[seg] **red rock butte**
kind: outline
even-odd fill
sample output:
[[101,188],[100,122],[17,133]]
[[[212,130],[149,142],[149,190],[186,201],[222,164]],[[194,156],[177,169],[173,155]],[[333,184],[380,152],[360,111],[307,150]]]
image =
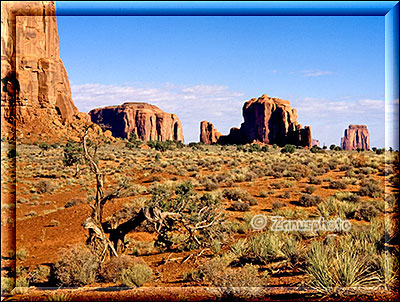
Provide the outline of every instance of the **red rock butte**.
[[369,132],[366,125],[355,125],[351,124],[344,132],[344,137],[341,138],[341,145],[342,149],[347,150],[354,150],[358,149],[369,150],[370,148],[370,141]]
[[296,109],[292,109],[289,101],[277,98],[272,98],[265,94],[258,98],[253,98],[245,103],[242,110],[244,119],[244,123],[242,123],[240,128],[231,128],[229,135],[220,135],[211,123],[204,121],[201,122],[200,131],[200,141],[206,144],[218,143],[223,144],[243,144],[255,142],[259,142],[267,144],[276,144],[282,146],[286,144],[290,144],[307,147],[311,147],[312,143],[311,128],[307,125],[304,129],[297,121],[297,113]]
[[105,131],[109,129],[114,137],[129,138],[130,133],[135,133],[139,139],[147,141],[155,140],[160,141],[172,140],[184,142],[181,122],[175,114],[166,113],[156,106],[145,103],[127,102],[121,105],[94,109],[89,112],[92,122],[97,124]]
[[58,34],[55,3],[51,1],[34,1],[30,2],[4,1],[1,6],[1,24],[2,29],[1,42],[1,77],[2,81],[1,102],[1,113],[2,135],[13,139],[17,138],[24,139],[29,136],[29,140],[58,140],[79,137],[79,128],[86,123],[90,123],[89,115],[79,112],[73,102],[67,73],[59,56],[59,38]]

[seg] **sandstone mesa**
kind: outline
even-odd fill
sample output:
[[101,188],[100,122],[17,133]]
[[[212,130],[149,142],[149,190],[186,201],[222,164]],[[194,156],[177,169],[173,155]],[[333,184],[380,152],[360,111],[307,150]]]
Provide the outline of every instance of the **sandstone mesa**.
[[110,106],[94,109],[89,112],[92,121],[100,126],[104,131],[109,130],[114,137],[128,138],[131,133],[136,134],[139,139],[147,141],[155,140],[162,141],[172,140],[184,142],[181,122],[175,114],[166,113],[159,108],[151,104],[143,103],[128,102],[118,106]]
[[366,125],[353,125],[351,124],[344,132],[344,137],[341,138],[341,148],[345,150],[354,150],[358,149],[369,150],[370,148],[370,139],[368,130]]
[[310,148],[312,144],[311,128],[307,126],[303,128],[297,121],[297,113],[296,109],[292,109],[289,101],[277,98],[272,98],[265,94],[258,98],[253,98],[245,103],[242,110],[244,121],[239,128],[231,128],[229,135],[222,135],[216,130],[212,124],[206,121],[201,121],[200,132],[200,141],[206,144],[218,143],[223,144],[243,144],[257,142],[268,144],[276,144],[280,146],[287,144],[291,144]]

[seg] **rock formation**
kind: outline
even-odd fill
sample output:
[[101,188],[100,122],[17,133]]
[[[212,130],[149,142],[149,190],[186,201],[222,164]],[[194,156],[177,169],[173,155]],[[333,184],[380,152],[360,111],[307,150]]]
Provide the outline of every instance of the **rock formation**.
[[155,106],[145,103],[140,103],[128,102],[118,106],[110,106],[102,108],[94,109],[89,112],[92,121],[100,126],[104,130],[102,131],[110,130],[114,137],[128,138],[131,133],[135,133],[139,139],[147,141],[153,140],[164,141],[169,140],[184,141],[181,123],[176,115],[167,113]]
[[320,147],[320,141],[315,139],[312,139],[312,143],[311,146],[315,146]]
[[217,143],[221,135],[221,133],[217,131],[212,123],[206,121],[202,121],[200,125],[200,132],[201,134],[200,141],[204,143],[205,144],[212,144]]
[[55,3],[48,1],[23,2],[11,1],[4,1],[1,6],[1,53],[2,57],[1,64],[1,77],[2,81],[1,106],[2,135],[8,135],[16,129],[16,135],[21,138],[34,136],[38,139],[69,137],[77,126],[71,128],[71,124],[87,122],[88,116],[82,113],[80,115],[72,100],[69,81],[63,64],[59,56],[59,40],[56,16]]
[[370,148],[370,142],[369,133],[366,125],[349,125],[348,129],[345,129],[344,133],[344,137],[341,138],[341,145],[342,149],[347,150],[354,150],[358,148],[365,150],[369,150]]
[[242,108],[244,120],[240,128],[232,128],[227,136],[222,135],[214,141],[210,138],[210,133],[209,128],[216,132],[212,124],[208,122],[202,122],[200,137],[200,141],[204,143],[237,144],[243,144],[255,142],[255,141],[267,144],[276,144],[282,146],[286,144],[291,144],[300,146],[311,147],[312,142],[311,129],[308,125],[303,129],[297,121],[297,114],[296,109],[291,109],[289,101],[276,98],[272,98],[264,94],[258,99],[254,98],[244,103],[243,110]]

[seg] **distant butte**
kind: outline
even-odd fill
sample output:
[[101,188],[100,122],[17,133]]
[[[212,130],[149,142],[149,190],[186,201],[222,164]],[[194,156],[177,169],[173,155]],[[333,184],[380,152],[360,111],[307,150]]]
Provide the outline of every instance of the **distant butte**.
[[156,106],[141,102],[127,102],[121,105],[94,109],[89,112],[92,122],[97,124],[105,131],[109,129],[114,137],[128,138],[131,133],[136,134],[139,139],[147,141],[155,140],[160,141],[172,140],[184,142],[181,122],[175,114],[166,113]]
[[202,121],[200,128],[200,141],[206,144],[218,143],[223,144],[243,144],[257,142],[268,144],[276,144],[280,146],[287,144],[291,144],[310,148],[312,144],[311,128],[307,125],[304,129],[297,121],[297,113],[296,109],[292,109],[289,101],[277,98],[272,98],[265,94],[258,98],[253,98],[245,103],[242,110],[244,119],[244,123],[242,123],[240,128],[231,128],[229,135],[221,135],[210,122]]
[[366,125],[349,125],[348,129],[345,129],[344,133],[344,137],[341,138],[341,145],[342,149],[347,150],[355,150],[359,148],[359,149],[368,150],[370,149],[370,141],[369,132]]

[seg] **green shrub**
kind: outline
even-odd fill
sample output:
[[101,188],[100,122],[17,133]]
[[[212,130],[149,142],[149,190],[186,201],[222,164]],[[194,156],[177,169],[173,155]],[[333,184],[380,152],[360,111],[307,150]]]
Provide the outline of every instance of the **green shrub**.
[[295,152],[296,148],[296,146],[288,144],[284,146],[285,147],[281,149],[281,153],[288,153],[293,154]]
[[238,201],[245,202],[254,203],[255,199],[250,195],[250,193],[245,190],[241,189],[235,189],[237,188],[233,189],[224,189],[222,195],[223,193],[223,197],[233,201]]
[[20,249],[16,251],[16,259],[19,260],[25,260],[27,258],[28,254],[28,252],[24,249]]
[[73,247],[62,256],[60,260],[55,263],[54,268],[53,277],[58,285],[66,287],[81,286],[89,284],[94,283],[96,278],[96,272],[99,267],[99,260],[91,250],[86,246],[78,245]]

